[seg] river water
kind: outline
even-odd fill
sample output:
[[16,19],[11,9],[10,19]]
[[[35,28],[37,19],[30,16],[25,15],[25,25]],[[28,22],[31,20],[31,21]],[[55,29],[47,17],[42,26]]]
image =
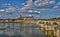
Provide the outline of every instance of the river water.
[[[0,35],[1,33],[0,37],[4,37],[6,36],[9,37],[7,36],[12,37],[14,36],[15,37],[45,37],[46,36],[43,31],[41,31],[39,27],[35,24],[23,23],[0,23]],[[2,27],[2,31],[1,29]],[[4,28],[6,29],[3,29]]]

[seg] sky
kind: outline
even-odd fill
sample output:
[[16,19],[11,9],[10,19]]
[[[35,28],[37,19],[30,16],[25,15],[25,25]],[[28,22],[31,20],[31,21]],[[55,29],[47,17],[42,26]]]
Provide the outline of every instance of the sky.
[[[26,0],[0,0],[0,6],[2,6],[4,4],[9,3],[13,5],[14,6],[21,6],[22,3],[25,3]],[[56,0],[56,2],[60,2],[60,0]]]
[[[0,0],[0,6],[7,3],[10,3],[14,6],[21,6],[21,3],[25,3],[27,1],[25,0]],[[56,2],[60,2],[60,0],[55,0]]]
[[[15,10],[15,8],[18,9],[23,7],[22,3],[26,3],[26,0],[0,0],[0,9],[5,9],[7,5],[11,5],[12,7],[16,7],[11,9],[11,11],[12,9],[12,13],[8,13],[10,11],[7,11],[8,9],[10,8],[6,9],[7,12],[7,14],[3,13],[0,13],[0,18],[16,18],[20,17],[20,15],[26,16],[25,15],[30,15],[28,14],[23,15],[25,14],[17,13],[17,10],[16,12]],[[38,14],[30,14],[31,15],[35,17],[36,18],[55,18],[53,17],[57,18],[55,17],[60,17],[60,10],[52,9],[47,10],[39,11],[42,13]],[[55,2],[60,4],[60,0],[55,0]],[[58,9],[60,7],[59,5]],[[15,11],[14,13],[13,11],[14,11]]]
[[9,3],[13,5],[14,6],[19,6],[20,7],[22,2],[23,3],[26,1],[24,0],[0,0],[0,8],[4,6],[2,5]]

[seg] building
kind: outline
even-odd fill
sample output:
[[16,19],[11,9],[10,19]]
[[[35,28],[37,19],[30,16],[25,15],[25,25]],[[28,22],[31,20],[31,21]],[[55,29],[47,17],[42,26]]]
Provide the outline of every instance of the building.
[[8,22],[6,23],[11,22],[16,22],[27,23],[33,23],[34,22],[34,18],[32,17],[20,17],[22,18],[11,19],[7,18],[9,19],[0,19],[0,22]]

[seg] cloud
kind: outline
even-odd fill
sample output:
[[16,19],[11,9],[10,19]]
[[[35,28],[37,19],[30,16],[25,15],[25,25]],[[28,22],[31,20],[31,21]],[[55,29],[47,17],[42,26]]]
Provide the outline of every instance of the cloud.
[[6,6],[5,11],[5,13],[9,12],[7,13],[14,12],[16,11],[16,8],[14,7],[9,3],[3,5]]
[[33,4],[32,0],[28,0],[24,5],[22,8],[20,8],[19,12],[26,12],[28,8],[29,9],[32,9],[33,7],[32,8]]
[[11,13],[17,11],[16,7],[13,6],[9,3],[5,4],[2,5],[6,8],[0,9],[0,14],[4,14]]
[[52,8],[58,8],[60,6],[55,6]]
[[60,17],[60,15],[56,16],[59,17]]
[[59,2],[55,5],[60,5],[60,2]]
[[4,12],[5,11],[7,13],[14,12],[18,10],[18,12],[37,12],[41,10],[44,10],[52,8],[57,9],[59,8],[60,2],[56,4],[54,3],[56,3],[55,0],[51,0],[47,1],[48,0],[41,1],[43,0],[37,0],[33,2],[32,0],[28,0],[26,3],[22,3],[23,7],[22,5],[22,8],[16,9],[16,7],[14,7],[9,3],[3,5],[7,7],[5,10],[0,10],[0,12]]
[[25,5],[25,3],[20,4],[23,5]]
[[34,10],[29,10],[26,12],[31,13],[40,13],[40,11]]
[[28,0],[24,5],[22,8],[20,8],[19,12],[25,12],[31,10],[31,9],[36,10],[34,9],[38,10],[36,9],[40,10],[44,10],[49,9],[55,7],[53,8],[57,7],[55,5],[56,2],[53,0],[48,0],[50,1],[44,0],[45,1],[39,0],[37,0],[33,2],[32,0]]
[[55,1],[53,0],[48,3],[52,4],[55,4]]
[[31,13],[34,11],[32,10],[27,11]]
[[50,8],[54,6],[55,5],[55,1],[53,0],[49,1],[43,0],[45,1],[39,1],[39,0],[35,2],[34,1],[35,7],[40,8]]
[[58,2],[58,4],[57,2],[53,8],[56,9],[60,9],[60,2]]
[[0,13],[6,11],[4,9],[0,9]]
[[8,7],[10,8],[6,8],[5,11],[8,12],[15,12],[16,10],[16,8],[12,7]]

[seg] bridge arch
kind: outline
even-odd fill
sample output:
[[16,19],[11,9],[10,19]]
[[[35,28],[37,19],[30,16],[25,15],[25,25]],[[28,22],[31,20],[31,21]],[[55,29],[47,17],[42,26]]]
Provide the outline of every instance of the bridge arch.
[[57,22],[53,22],[53,25],[56,26],[59,24]]

